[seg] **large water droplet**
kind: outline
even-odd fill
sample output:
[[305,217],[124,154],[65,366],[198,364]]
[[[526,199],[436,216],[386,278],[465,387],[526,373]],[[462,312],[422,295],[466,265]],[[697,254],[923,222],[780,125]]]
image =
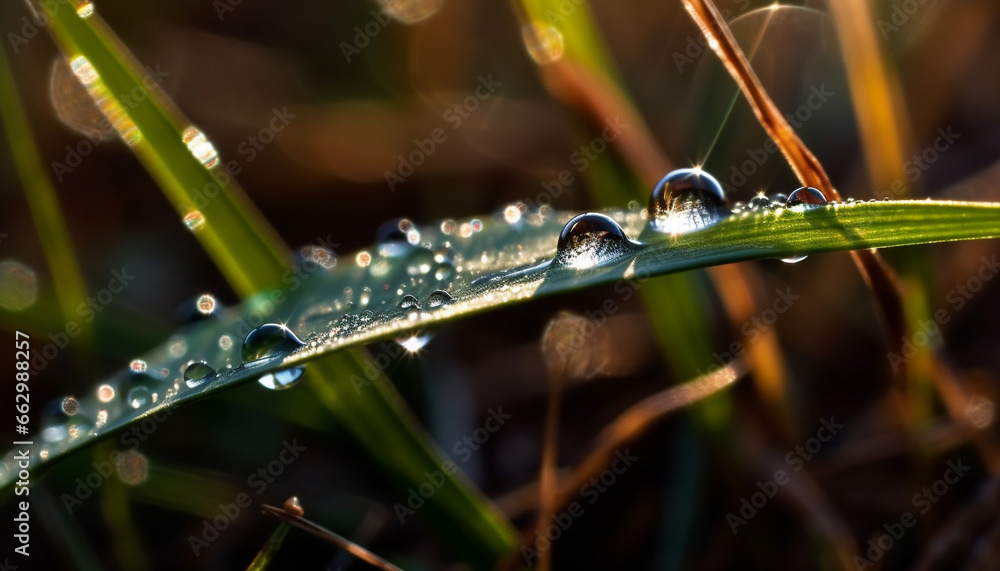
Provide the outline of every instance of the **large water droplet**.
[[[260,360],[275,354],[289,353],[304,345],[286,326],[278,324],[265,324],[250,332],[243,342],[242,355],[244,362],[250,362]],[[258,379],[259,383],[266,388],[274,390],[280,390],[290,388],[296,384],[304,371],[304,367],[294,367],[289,369],[267,374]]]
[[419,303],[416,297],[410,294],[405,294],[401,299],[398,306],[402,309],[419,309]]
[[790,207],[801,205],[813,205],[815,206],[828,204],[827,200],[821,191],[812,187],[802,187],[792,192],[787,198],[786,205]]
[[208,294],[202,294],[196,301],[196,310],[203,315],[210,315],[217,309],[217,302],[215,298]]
[[602,264],[631,253],[634,247],[619,224],[606,215],[597,213],[585,213],[575,217],[566,223],[560,234],[557,246],[557,251],[553,264],[576,268],[587,268]]
[[722,187],[714,177],[699,169],[684,168],[672,171],[663,178],[654,188],[649,205],[650,224],[656,231],[675,234],[703,228],[712,224],[731,213]]
[[210,381],[216,376],[216,371],[204,361],[195,361],[188,363],[183,374],[186,385],[191,388],[197,387]]
[[[802,187],[792,192],[788,197],[786,203],[787,207],[803,206],[805,207],[820,206],[829,203],[821,191],[812,187]],[[797,263],[807,259],[808,256],[795,256],[782,259],[783,262],[791,264]]]
[[428,298],[428,305],[432,308],[440,307],[454,301],[454,297],[448,292],[444,290],[436,290],[430,294]]
[[762,194],[758,194],[750,200],[748,205],[751,210],[756,210],[760,211],[768,209],[771,205],[770,199],[766,196]]

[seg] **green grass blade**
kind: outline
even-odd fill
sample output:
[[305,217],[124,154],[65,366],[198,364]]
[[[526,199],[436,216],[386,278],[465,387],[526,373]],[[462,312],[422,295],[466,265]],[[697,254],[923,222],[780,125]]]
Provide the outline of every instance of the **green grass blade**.
[[[76,317],[76,308],[86,300],[86,289],[67,230],[67,226],[50,177],[40,156],[13,78],[6,52],[0,50],[0,114],[15,166],[23,188],[51,273],[58,304],[64,320],[70,320]],[[80,332],[78,336],[82,350],[74,353],[83,356],[93,354],[94,340],[93,326],[88,322],[79,323]]]
[[[401,307],[397,290],[370,285],[410,283],[413,259],[423,260],[431,251],[414,245],[410,256],[396,258],[363,252],[373,260],[364,267],[346,263],[329,270],[315,269],[276,316],[303,337],[307,343],[297,350],[277,352],[251,364],[240,361],[238,344],[257,305],[253,300],[218,317],[184,329],[161,347],[143,356],[151,370],[167,369],[169,375],[160,381],[164,396],[151,407],[134,410],[119,399],[101,404],[90,395],[81,396],[81,410],[107,409],[109,419],[103,426],[80,431],[77,437],[54,443],[48,448],[48,462],[84,444],[159,411],[316,358],[341,349],[395,337],[406,332],[456,320],[466,315],[546,296],[603,284],[641,283],[650,277],[728,263],[862,249],[1000,237],[1000,203],[900,201],[827,205],[806,210],[797,208],[735,214],[707,228],[681,235],[650,233],[646,216],[640,212],[611,212],[629,236],[643,238],[624,252],[579,269],[547,264],[556,253],[556,241],[569,214],[558,214],[531,224],[485,220],[480,231],[449,241],[455,249],[451,254],[468,262],[444,283],[428,279],[406,287],[407,295],[413,295],[421,309]],[[322,358],[307,366],[333,379],[334,384],[320,386],[322,399],[329,400],[337,411],[359,405],[361,411],[404,427],[407,414],[403,408],[389,412],[377,409],[398,402],[371,362],[363,363],[361,375],[342,375]],[[356,431],[365,426],[373,432],[361,436],[363,442],[389,449],[407,459],[395,468],[400,479],[421,478],[415,471],[436,455],[426,450],[406,450],[407,443],[387,441],[395,431],[392,424],[363,424],[365,414],[346,416],[344,422]],[[179,376],[189,360],[204,360],[220,371],[213,380],[188,389]],[[16,478],[15,464],[9,460],[0,465],[0,484],[7,486]],[[423,240],[433,244],[445,241],[438,225],[420,229]],[[371,289],[369,300],[345,300],[346,286],[357,292]],[[130,376],[127,371],[108,381],[120,394]],[[438,306],[431,302],[439,289],[446,289],[451,300]],[[386,393],[391,396],[366,402],[351,396]],[[225,335],[234,341],[228,349],[219,348],[219,338]],[[170,346],[181,339],[188,348],[179,354]],[[337,318],[337,306],[350,312]]]
[[[284,245],[225,170],[207,139],[190,139],[189,123],[101,19],[93,12],[84,17],[56,3],[43,4],[51,22],[49,29],[79,78],[157,182],[235,290],[242,296],[280,287],[288,275],[290,258]],[[413,422],[397,394],[385,391],[338,394],[340,419],[369,449],[385,470],[397,480],[437,469],[443,461],[417,423]],[[505,552],[514,535],[512,527],[496,513],[479,493],[469,488],[465,482],[448,475],[449,485],[434,503],[448,506],[445,510],[432,509],[438,522],[452,533],[449,539],[469,556],[497,559]],[[309,374],[321,385],[334,385],[336,380],[365,374],[359,363],[364,356],[351,352],[329,356]],[[418,450],[415,454],[401,459],[375,452],[386,446]],[[382,434],[385,440],[377,443],[366,440],[373,431]],[[422,479],[407,480],[406,485],[418,485]],[[409,461],[420,462],[413,465],[399,465]],[[380,371],[374,376],[384,381]],[[116,94],[130,94],[128,99]]]

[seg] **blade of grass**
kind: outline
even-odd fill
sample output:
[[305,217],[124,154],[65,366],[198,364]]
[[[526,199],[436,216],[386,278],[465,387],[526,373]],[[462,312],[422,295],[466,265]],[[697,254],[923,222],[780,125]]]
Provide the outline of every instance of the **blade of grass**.
[[[76,317],[76,308],[86,302],[86,288],[71,242],[64,217],[51,179],[38,153],[36,143],[27,120],[27,116],[15,84],[6,51],[0,52],[0,114],[11,153],[51,274],[57,301],[64,321],[69,321]],[[91,359],[95,345],[94,328],[89,320],[78,324],[80,332],[73,343],[79,343],[79,351],[73,352],[75,358],[79,359],[85,370],[93,370]]]
[[247,571],[265,571],[280,548],[290,528],[287,523],[281,522],[247,568]]
[[[91,94],[183,217],[197,212],[200,217],[194,233],[234,289],[243,296],[280,286],[292,259],[280,239],[225,171],[207,139],[196,139],[197,147],[185,143],[190,124],[155,82],[143,81],[142,67],[96,13],[83,17],[54,3],[42,3],[51,23],[48,29]],[[436,470],[443,460],[395,392],[380,389],[357,393],[341,384],[342,390],[335,397],[340,420],[354,433],[395,481],[411,486],[423,480],[423,472]],[[454,545],[482,567],[505,551],[514,534],[509,522],[494,519],[498,515],[466,481],[446,475],[453,484],[435,496],[431,510],[448,530]],[[328,387],[353,375],[364,375],[359,352],[332,355],[310,372],[320,386]],[[132,93],[140,88],[146,97],[121,102],[115,94]],[[388,447],[415,452],[397,457],[376,452]],[[372,440],[371,434],[380,434],[383,440]]]

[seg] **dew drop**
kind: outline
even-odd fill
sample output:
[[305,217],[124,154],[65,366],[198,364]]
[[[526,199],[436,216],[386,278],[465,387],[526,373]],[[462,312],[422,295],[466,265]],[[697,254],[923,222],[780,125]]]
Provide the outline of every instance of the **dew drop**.
[[199,313],[203,315],[209,315],[213,313],[218,305],[215,298],[208,294],[202,294],[196,301],[196,307]]
[[201,131],[194,127],[188,127],[182,134],[182,141],[187,147],[194,157],[206,167],[211,168],[217,165],[219,161],[218,154],[214,146]]
[[[255,329],[248,334],[243,343],[242,352],[243,361],[247,363],[263,359],[275,354],[289,353],[304,345],[286,326],[278,324],[265,324]],[[258,379],[259,383],[266,388],[274,390],[281,390],[290,388],[295,385],[302,375],[304,368],[300,366],[267,374]]]
[[653,229],[659,232],[676,234],[698,229],[711,225],[730,213],[724,191],[718,181],[708,173],[699,169],[686,168],[672,171],[668,174],[655,186],[650,199],[649,208],[650,223]]
[[287,514],[298,517],[302,517],[304,514],[304,510],[301,505],[299,498],[296,496],[290,496],[283,504],[283,509]]
[[193,361],[188,363],[184,371],[183,375],[186,385],[190,388],[194,388],[212,380],[216,375],[216,371],[204,361]]
[[130,407],[137,410],[148,406],[157,402],[160,388],[165,384],[144,373],[137,373],[131,375],[123,384],[121,388],[120,393],[123,397],[126,404]]
[[79,404],[74,397],[55,398],[42,408],[41,429],[40,435],[43,441],[51,443],[63,441],[70,436],[70,424],[79,410]]
[[752,198],[749,202],[749,208],[752,210],[765,210],[769,208],[771,204],[770,199],[766,196],[762,194],[758,194]]
[[426,334],[422,335],[415,334],[403,337],[399,337],[395,340],[402,348],[411,353],[415,353],[418,352],[428,344],[432,336]]
[[449,235],[453,233],[458,229],[458,225],[453,219],[448,219],[441,222],[440,229],[443,235]]
[[232,339],[230,335],[227,334],[220,336],[218,344],[221,349],[227,351],[231,349],[233,344]]
[[147,369],[147,364],[144,360],[140,359],[136,359],[131,362],[129,366],[130,370],[134,373],[144,373]]
[[410,294],[405,294],[401,299],[398,306],[402,309],[419,309],[419,305],[418,301],[416,297]]
[[122,482],[129,485],[137,485],[147,480],[149,463],[147,458],[142,454],[134,450],[129,450],[122,453],[118,458],[116,465],[117,474]]
[[370,310],[366,310],[361,312],[359,316],[360,321],[364,322],[368,322],[374,319],[374,313]]
[[522,210],[517,204],[506,206],[503,212],[503,216],[505,221],[509,224],[515,224],[521,220]]
[[397,20],[405,24],[414,24],[430,18],[439,11],[443,4],[444,0],[378,0],[384,11]]
[[301,248],[300,253],[303,260],[310,261],[325,269],[331,269],[337,265],[337,256],[330,250],[322,246],[308,245]]
[[368,267],[371,262],[372,258],[370,253],[366,251],[360,251],[356,256],[356,262],[359,267],[364,268]]
[[359,302],[362,307],[367,306],[371,299],[372,293],[372,289],[367,286],[363,288],[359,297]]
[[205,226],[205,216],[199,211],[195,210],[195,211],[190,212],[183,217],[183,222],[188,229],[194,232],[199,230]]
[[619,224],[606,215],[597,213],[584,213],[576,216],[567,222],[559,236],[554,264],[580,269],[596,266],[624,256],[633,250],[633,245]]
[[802,187],[792,192],[788,197],[786,204],[790,207],[802,205],[826,205],[828,201],[820,190],[812,187]]
[[[821,191],[812,187],[802,187],[792,192],[788,197],[786,203],[787,207],[804,206],[820,206],[829,203]],[[784,263],[794,264],[806,260],[808,256],[795,256],[781,259]]]
[[419,247],[421,248],[415,248],[411,255],[407,258],[407,274],[413,276],[428,274],[434,265],[434,254],[427,248]]
[[428,298],[428,306],[434,308],[443,306],[454,301],[454,298],[451,294],[444,290],[435,290]]
[[522,29],[522,40],[528,53],[536,63],[543,65],[558,61],[564,54],[564,38],[560,31],[553,26],[545,23],[528,23]]
[[113,400],[115,396],[115,389],[111,386],[107,384],[103,384],[97,388],[97,397],[99,401],[105,403],[109,402]]
[[76,6],[76,11],[79,17],[84,19],[89,17],[94,14],[95,8],[93,4],[89,1],[85,1]]
[[436,280],[441,281],[448,280],[454,275],[455,269],[453,265],[449,263],[441,263],[443,264],[438,264],[435,268],[434,276]]

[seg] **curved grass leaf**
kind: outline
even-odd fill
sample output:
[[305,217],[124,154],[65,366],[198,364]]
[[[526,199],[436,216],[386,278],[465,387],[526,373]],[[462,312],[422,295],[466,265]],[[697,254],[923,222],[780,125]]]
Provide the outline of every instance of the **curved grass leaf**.
[[[329,269],[307,259],[286,274],[286,289],[265,292],[226,312],[178,332],[157,349],[142,357],[142,374],[133,368],[101,383],[114,390],[114,398],[98,399],[98,391],[79,397],[80,411],[68,420],[69,429],[36,436],[33,463],[52,460],[69,451],[162,410],[297,365],[319,355],[350,346],[391,338],[466,315],[534,298],[622,280],[642,280],[658,275],[738,261],[1000,236],[1000,203],[900,201],[890,202],[835,204],[805,210],[801,207],[735,214],[710,227],[676,236],[651,231],[645,211],[610,211],[631,240],[618,249],[584,242],[575,259],[555,250],[559,235],[570,214],[530,215],[510,224],[501,217],[461,224],[451,221],[422,229],[406,226],[407,234],[379,244]],[[246,364],[241,357],[242,339],[262,323],[283,323],[306,341],[302,347],[278,351]],[[341,392],[375,390],[377,363],[369,362],[367,374],[339,380]],[[182,375],[191,361],[204,361],[219,373],[199,386],[187,387]],[[18,474],[12,451],[0,466],[0,485],[9,485]],[[137,382],[146,385],[150,402],[133,408],[127,393]]]

